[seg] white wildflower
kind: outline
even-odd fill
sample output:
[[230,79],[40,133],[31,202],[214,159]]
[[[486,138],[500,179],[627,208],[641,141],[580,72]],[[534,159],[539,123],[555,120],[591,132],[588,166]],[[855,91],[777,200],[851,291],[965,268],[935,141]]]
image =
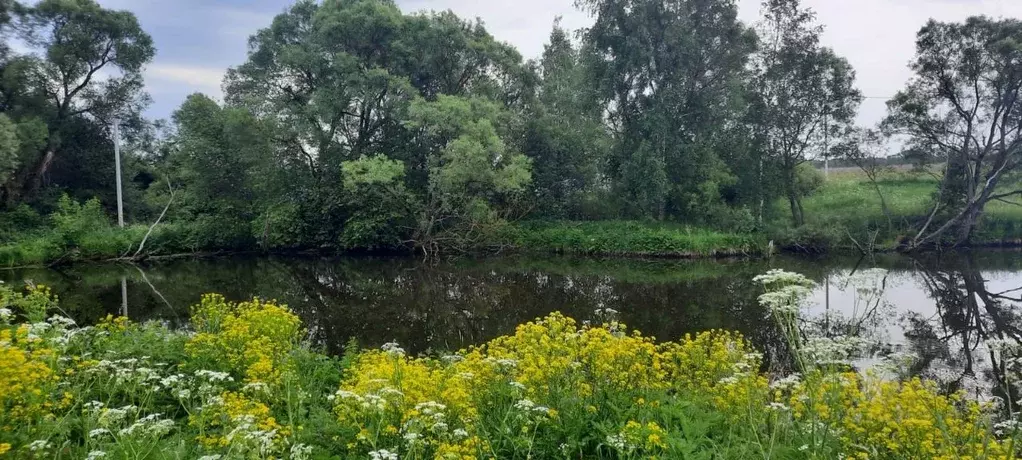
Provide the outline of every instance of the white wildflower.
[[92,451],[87,454],[86,460],[95,460],[101,458],[106,457],[106,452],[97,450],[96,451]]
[[209,455],[203,456],[198,458],[198,460],[221,460],[222,456],[218,454],[213,454],[215,455]]
[[422,436],[418,433],[411,432],[404,434],[403,437],[409,444],[413,444],[417,442],[421,437]]
[[767,405],[767,409],[778,411],[787,411],[791,409],[786,405],[782,403],[776,402],[772,402]]
[[226,372],[221,372],[206,370],[200,370],[195,372],[195,376],[203,378],[211,382],[233,382],[234,379]]
[[47,321],[51,324],[58,327],[65,328],[73,327],[77,324],[75,321],[69,318],[59,315],[55,315],[50,317]]
[[525,385],[519,382],[515,381],[511,381],[509,384],[513,387],[519,390],[523,390],[523,392],[526,388],[526,386]]
[[8,308],[0,308],[0,322],[8,323],[14,316],[13,311]]
[[994,425],[994,432],[996,436],[1002,437],[1008,435],[1013,435],[1018,431],[1020,424],[1018,420],[1005,420]]
[[384,397],[389,396],[403,397],[405,395],[401,391],[395,388],[391,387],[383,387],[378,392],[379,395]]
[[400,347],[398,343],[394,342],[390,342],[385,344],[381,347],[382,351],[393,356],[403,356],[406,354],[404,349]]
[[772,269],[761,275],[754,277],[752,281],[760,283],[769,288],[787,285],[796,285],[808,287],[812,287],[817,284],[800,273],[788,272],[782,269]]
[[369,452],[370,460],[399,460],[398,454],[385,449],[381,449],[379,450]]
[[623,450],[626,448],[627,444],[623,436],[619,434],[615,435],[608,435],[607,440],[607,444],[613,448],[619,450]]
[[110,430],[103,428],[92,429],[88,434],[89,438],[94,439],[98,438],[102,436],[109,435],[111,434]]
[[254,393],[264,393],[269,394],[270,390],[268,385],[262,382],[250,382],[243,386],[243,391],[248,391]]
[[39,451],[49,449],[51,445],[49,441],[45,440],[36,440],[32,442],[28,446],[31,451]]
[[801,374],[795,373],[775,381],[770,384],[770,389],[781,390],[789,390],[793,388],[798,385],[801,381]]
[[304,460],[309,458],[313,450],[312,446],[304,444],[299,443],[291,446],[290,451],[290,456],[291,460]]
[[523,399],[515,402],[515,408],[525,411],[529,411],[536,407],[535,403],[528,399]]
[[466,438],[469,436],[468,432],[464,429],[460,428],[453,430],[453,435],[458,438]]

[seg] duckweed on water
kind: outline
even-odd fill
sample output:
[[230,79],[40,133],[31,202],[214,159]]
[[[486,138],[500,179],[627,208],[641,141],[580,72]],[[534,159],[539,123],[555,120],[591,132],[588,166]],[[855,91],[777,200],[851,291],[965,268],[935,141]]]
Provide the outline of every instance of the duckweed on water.
[[1015,453],[1015,424],[998,411],[958,395],[941,395],[932,384],[919,380],[888,381],[861,374],[806,370],[805,375],[769,376],[760,373],[762,357],[737,332],[709,331],[672,342],[658,342],[615,322],[591,327],[556,313],[518,327],[515,333],[458,353],[425,357],[410,357],[395,343],[378,350],[352,351],[341,360],[312,351],[298,318],[285,306],[258,300],[234,304],[217,295],[205,295],[193,311],[190,333],[113,317],[94,327],[78,327],[60,316],[41,322],[38,310],[52,307],[56,300],[43,288],[21,296],[2,286],[9,312],[0,315],[0,455],[24,458],[198,458],[206,459],[319,458],[385,459],[584,458],[1011,458]]

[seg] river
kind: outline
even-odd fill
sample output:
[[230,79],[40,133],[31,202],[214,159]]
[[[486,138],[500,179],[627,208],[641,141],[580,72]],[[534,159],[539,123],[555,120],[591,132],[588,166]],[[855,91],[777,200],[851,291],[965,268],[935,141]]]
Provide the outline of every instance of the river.
[[189,309],[203,293],[217,292],[236,300],[257,296],[286,303],[302,317],[313,340],[335,354],[351,341],[370,348],[394,340],[413,353],[461,349],[513,331],[516,325],[558,311],[581,321],[605,321],[609,316],[658,339],[670,340],[708,329],[739,330],[776,363],[785,348],[769,315],[756,299],[763,289],[752,278],[774,267],[799,272],[820,283],[808,304],[805,325],[827,334],[860,333],[871,340],[869,360],[898,351],[917,355],[912,372],[959,384],[969,381],[994,382],[999,366],[982,345],[990,338],[1022,338],[1022,253],[1013,251],[983,251],[917,258],[889,255],[874,258],[832,257],[817,259],[780,257],[769,260],[647,260],[517,256],[430,264],[410,258],[357,258],[241,257],[176,260],[142,265],[112,264],[83,264],[51,269],[21,269],[0,272],[5,283],[20,283],[25,280],[48,285],[61,297],[61,307],[74,319],[86,325],[108,314],[126,314],[135,321],[155,320],[186,327]]

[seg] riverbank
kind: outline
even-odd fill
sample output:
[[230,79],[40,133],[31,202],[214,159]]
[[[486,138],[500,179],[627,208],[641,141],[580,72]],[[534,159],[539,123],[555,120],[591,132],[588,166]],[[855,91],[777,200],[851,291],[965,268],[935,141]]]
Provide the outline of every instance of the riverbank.
[[[764,224],[749,223],[748,230],[725,230],[665,222],[608,221],[577,222],[569,221],[524,221],[505,226],[479,247],[514,252],[622,257],[692,258],[759,257],[774,253],[893,252],[927,214],[935,179],[927,174],[903,171],[891,172],[877,184],[888,210],[885,214],[878,191],[861,173],[845,172],[833,174],[822,187],[804,201],[806,224],[796,229],[790,225],[785,203],[774,203]],[[251,252],[268,253],[307,252],[332,255],[346,250],[331,245],[282,247],[263,247],[257,238],[232,231],[217,232],[217,226],[198,226],[183,222],[165,222],[153,227],[137,224],[117,229],[94,201],[80,205],[69,201],[45,223],[39,215],[19,219],[16,213],[0,222],[0,233],[6,236],[0,246],[0,266],[11,267],[93,261]],[[977,247],[1022,247],[1022,199],[990,204],[973,243]],[[36,221],[29,230],[18,230],[18,221]],[[386,252],[412,254],[411,248],[394,247]]]
[[885,381],[852,373],[812,370],[799,377],[759,374],[761,357],[739,333],[714,331],[687,336],[676,342],[656,342],[614,321],[609,310],[605,326],[585,326],[557,313],[520,326],[514,333],[458,353],[411,357],[396,343],[361,351],[352,345],[341,358],[324,355],[307,344],[305,326],[286,306],[260,302],[231,303],[216,295],[205,296],[192,310],[193,334],[169,329],[158,323],[141,324],[110,317],[95,327],[81,328],[60,317],[42,318],[59,305],[43,286],[20,295],[5,284],[3,298],[12,300],[0,317],[0,348],[5,366],[0,367],[0,452],[17,456],[91,458],[149,457],[184,458],[372,458],[376,459],[565,458],[828,458],[868,456],[872,458],[1010,458],[1015,452],[1016,430],[996,430],[997,414],[959,395],[943,396],[934,385],[919,380]]

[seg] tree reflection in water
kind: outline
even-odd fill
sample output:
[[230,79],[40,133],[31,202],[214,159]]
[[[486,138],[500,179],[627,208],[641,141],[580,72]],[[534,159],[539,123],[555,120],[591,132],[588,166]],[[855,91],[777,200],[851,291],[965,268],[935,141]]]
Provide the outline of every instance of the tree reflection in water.
[[1014,406],[1018,399],[1018,369],[1009,371],[1010,353],[999,353],[999,348],[1017,349],[1022,343],[1022,315],[1020,315],[1022,284],[1005,289],[992,289],[975,255],[966,253],[949,260],[916,259],[915,267],[936,307],[937,315],[929,319],[917,313],[906,314],[906,339],[920,359],[913,371],[945,384],[949,391],[964,390],[981,397],[992,396],[1004,398]]

